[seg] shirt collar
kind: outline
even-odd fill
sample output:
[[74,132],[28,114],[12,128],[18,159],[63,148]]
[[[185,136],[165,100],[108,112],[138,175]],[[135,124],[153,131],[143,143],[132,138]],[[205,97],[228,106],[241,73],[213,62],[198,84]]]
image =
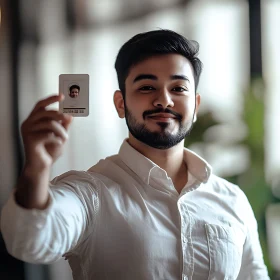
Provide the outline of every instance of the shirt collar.
[[[157,168],[165,172],[159,166],[133,148],[128,142],[126,138],[122,144],[119,151],[119,155],[122,161],[147,184],[149,184],[151,174],[153,169]],[[184,147],[184,160],[188,166],[188,170],[199,182],[203,183],[207,182],[212,172],[211,166],[203,159],[194,152]]]

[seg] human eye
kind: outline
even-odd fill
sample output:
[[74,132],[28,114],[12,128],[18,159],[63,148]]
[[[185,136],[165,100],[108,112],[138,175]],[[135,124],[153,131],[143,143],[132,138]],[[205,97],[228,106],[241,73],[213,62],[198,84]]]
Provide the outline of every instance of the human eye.
[[172,91],[179,92],[184,93],[182,92],[186,92],[189,90],[185,87],[179,86],[177,86],[173,88]]
[[151,86],[145,85],[147,86],[141,86],[138,90],[142,92],[147,92],[155,90],[155,88]]

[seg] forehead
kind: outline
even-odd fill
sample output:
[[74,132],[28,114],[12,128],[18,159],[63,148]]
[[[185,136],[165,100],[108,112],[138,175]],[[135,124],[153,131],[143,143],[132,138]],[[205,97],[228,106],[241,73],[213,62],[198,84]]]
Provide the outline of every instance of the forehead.
[[152,74],[156,76],[160,79],[161,78],[167,78],[173,75],[183,75],[187,76],[191,83],[194,83],[194,73],[192,65],[188,59],[181,55],[177,54],[168,54],[162,55],[152,56],[142,61],[131,67],[127,79],[128,82],[132,82],[137,75],[142,74]]

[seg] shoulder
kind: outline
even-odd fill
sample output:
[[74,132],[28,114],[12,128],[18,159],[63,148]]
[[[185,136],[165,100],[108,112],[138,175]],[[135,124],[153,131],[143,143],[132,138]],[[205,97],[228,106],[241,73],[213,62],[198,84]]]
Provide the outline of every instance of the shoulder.
[[88,174],[96,179],[106,183],[106,184],[110,182],[119,183],[123,182],[123,180],[127,179],[131,174],[132,171],[130,169],[121,159],[119,155],[114,155],[101,160],[98,163],[87,170]]
[[87,170],[85,171],[71,170],[60,175],[51,180],[50,185],[54,188],[62,186],[77,189],[98,189],[104,182],[108,180],[107,176],[112,170],[112,169],[117,167],[119,159],[117,155],[115,155],[107,158],[102,159],[96,164]]
[[82,170],[71,170],[60,175],[55,177],[51,182],[54,186],[55,185],[62,182],[70,182],[92,183],[96,181],[98,181],[98,175],[102,173],[102,171],[108,169],[108,167],[118,161],[118,155],[114,155],[103,159],[99,160],[99,162],[94,165],[87,170],[86,171]]
[[95,174],[102,173],[109,168],[116,167],[120,165],[122,161],[120,160],[119,155],[113,155],[104,159],[101,159],[99,162],[88,169],[88,172],[93,173],[97,173]]
[[206,185],[212,189],[212,190],[221,194],[229,195],[233,196],[246,197],[244,193],[239,186],[230,182],[229,181],[214,174],[211,174],[211,175]]
[[69,192],[74,193],[79,196],[87,196],[98,195],[99,190],[100,188],[100,184],[98,179],[87,171],[70,170],[70,171],[64,173],[56,177],[52,180],[51,179],[50,186],[51,190],[56,193],[59,192],[66,193],[64,192]]
[[51,183],[55,185],[56,184],[60,182],[64,182],[71,180],[83,180],[89,178],[87,172],[78,170],[71,170],[57,176],[51,180]]
[[81,184],[93,183],[92,182],[93,177],[87,172],[85,171],[71,170],[69,171],[64,173],[56,177],[51,181],[51,185],[56,186],[54,185],[63,184],[70,184],[70,185],[78,183]]
[[213,190],[217,192],[220,196],[227,196],[234,202],[242,209],[246,208],[246,209],[251,211],[251,206],[246,195],[242,189],[237,185],[232,183],[227,180],[220,177],[216,175],[212,174],[210,177],[208,182]]
[[218,197],[219,200],[228,203],[232,207],[238,212],[248,211],[251,212],[251,206],[249,202],[247,197],[244,192],[239,186],[228,181],[216,175],[212,174],[203,189],[207,192],[211,192],[214,196]]

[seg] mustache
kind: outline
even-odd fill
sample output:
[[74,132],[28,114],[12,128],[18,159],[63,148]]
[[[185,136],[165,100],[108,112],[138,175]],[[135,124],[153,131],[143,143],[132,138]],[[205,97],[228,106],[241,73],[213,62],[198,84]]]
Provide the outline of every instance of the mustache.
[[165,109],[159,108],[157,109],[151,110],[147,110],[143,112],[143,119],[148,116],[152,114],[162,113],[166,113],[174,115],[177,119],[182,120],[182,115],[167,108]]

